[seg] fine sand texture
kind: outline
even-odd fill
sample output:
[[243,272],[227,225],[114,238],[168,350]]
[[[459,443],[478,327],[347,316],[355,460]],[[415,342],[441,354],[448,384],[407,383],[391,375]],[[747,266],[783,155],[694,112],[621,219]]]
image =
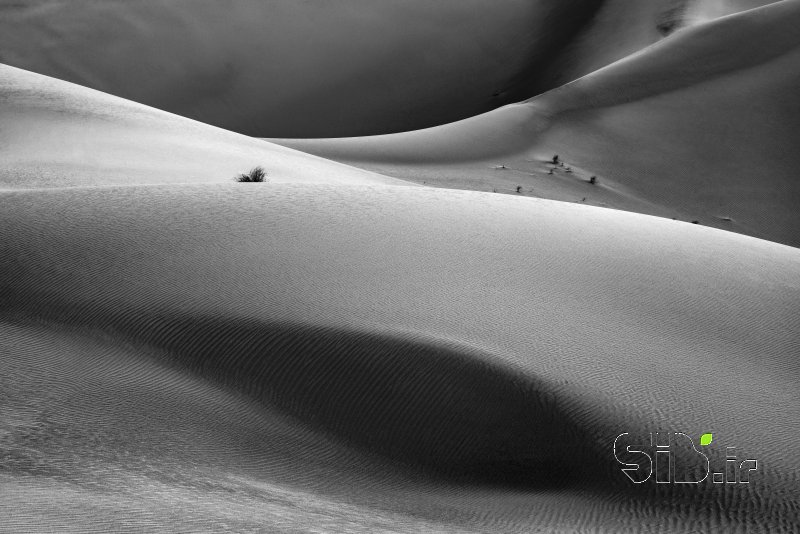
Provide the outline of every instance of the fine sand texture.
[[[800,247],[800,183],[796,178],[800,154],[795,148],[800,140],[800,101],[795,97],[800,83],[800,32],[800,1],[788,0],[702,23],[674,33],[654,45],[577,80],[532,99],[473,118],[435,128],[386,136],[330,140],[278,140],[282,144],[387,174],[432,185],[516,194],[516,187],[521,186],[521,194],[635,211],[704,224]],[[556,153],[565,166],[547,164]],[[596,175],[597,185],[588,183]]]
[[403,182],[230,132],[83,87],[0,64],[0,189],[155,183],[189,183],[230,181],[238,174],[260,164],[266,169],[270,182],[374,183],[399,184]]
[[[0,0],[0,59],[18,66],[0,65],[0,532],[344,532],[549,533],[732,532],[797,533],[800,529],[800,237],[797,135],[800,130],[800,0],[586,1],[177,1]],[[671,449],[669,474],[678,475],[700,446],[717,473],[727,469],[726,454],[758,462],[746,483],[634,483],[615,456],[615,438],[625,433],[644,447],[654,432],[680,432],[694,439],[693,448]],[[264,141],[241,133],[281,131],[287,137],[385,132],[437,124],[432,128],[371,137]],[[233,178],[259,164],[267,171],[266,183],[236,183]],[[22,65],[94,88],[17,68]]]
[[[112,530],[275,529],[279,530],[536,532],[676,530],[789,532],[798,526],[798,354],[800,250],[691,224],[605,209],[484,193],[413,187],[217,184],[51,189],[2,193],[0,267],[3,371],[0,425],[3,530]],[[614,436],[668,428],[698,435],[707,431],[763,466],[748,486],[704,484],[685,491],[631,485],[618,469],[611,452]]]

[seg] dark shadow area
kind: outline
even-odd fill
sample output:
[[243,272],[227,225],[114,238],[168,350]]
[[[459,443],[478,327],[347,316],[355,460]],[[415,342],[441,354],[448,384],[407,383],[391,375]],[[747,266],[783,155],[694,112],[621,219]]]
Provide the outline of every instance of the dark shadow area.
[[171,366],[177,366],[291,415],[309,426],[351,446],[374,453],[409,469],[457,483],[540,489],[602,483],[602,464],[588,434],[569,418],[551,386],[499,364],[500,359],[474,348],[429,337],[397,333],[378,333],[285,323],[266,323],[259,320],[189,316],[178,313],[125,312],[92,305],[77,306],[51,305],[46,312],[37,311],[37,320],[68,325],[112,341],[141,347],[143,354],[155,354]]
[[[579,394],[503,365],[500,357],[467,345],[423,335],[386,331],[381,332],[262,321],[253,318],[217,317],[164,310],[118,309],[88,302],[76,306],[50,301],[46,309],[31,309],[30,302],[48,302],[45,297],[7,293],[0,300],[0,315],[6,322],[72,329],[78,334],[140,350],[143,358],[154,358],[167,365],[199,376],[293,417],[307,427],[354,449],[383,458],[392,469],[442,483],[530,492],[555,490],[593,494],[644,514],[715,517],[735,509],[754,523],[776,521],[773,512],[788,506],[783,494],[771,492],[766,478],[746,487],[723,484],[634,484],[623,474],[613,452],[614,439],[621,431],[631,432],[644,446],[651,424],[624,413],[610,413],[581,399],[599,399],[596,395]],[[674,457],[680,465],[688,465],[683,458]]]

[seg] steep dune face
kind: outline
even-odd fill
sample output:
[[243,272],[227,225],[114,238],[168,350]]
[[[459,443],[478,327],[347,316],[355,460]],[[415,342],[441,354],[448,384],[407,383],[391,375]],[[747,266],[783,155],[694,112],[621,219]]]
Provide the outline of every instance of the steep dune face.
[[265,168],[271,181],[350,183],[402,183],[400,181],[236,134],[89,89],[0,64],[0,185],[2,189],[148,183],[186,183],[230,181],[237,174],[259,165]]
[[[800,193],[794,171],[800,166],[796,146],[800,129],[800,105],[794,95],[799,84],[800,37],[793,29],[800,25],[800,1],[784,1],[683,30],[642,51],[576,81],[521,104],[505,107],[478,117],[432,129],[371,138],[332,140],[284,140],[283,144],[392,175],[446,186],[510,192],[521,185],[524,193],[554,199],[583,202],[687,220],[757,236],[797,246],[800,224],[796,207]],[[547,160],[558,153],[572,172],[557,166],[551,175]],[[599,187],[588,184],[590,176],[598,176]]]
[[676,31],[712,20],[719,17],[773,3],[775,0],[665,0],[644,2],[632,0],[605,0],[597,10],[590,23],[577,33],[540,73],[531,87],[530,97],[574,80],[648,47]]
[[238,0],[224,3],[207,0],[155,1],[40,0],[22,3],[0,0],[0,62],[87,86],[237,132],[262,137],[332,137],[370,135],[417,129],[451,122],[538,94],[595,70],[655,42],[671,31],[721,14],[769,3],[765,0],[654,0],[529,0],[365,1]]
[[[3,374],[3,495],[13,495],[15,524],[24,529],[41,516],[76,530],[86,526],[76,508],[93,510],[93,529],[133,529],[160,524],[182,529],[319,523],[321,514],[333,529],[412,529],[527,532],[539,528],[569,531],[587,526],[619,533],[669,523],[676,529],[791,531],[798,521],[797,482],[792,473],[797,447],[798,314],[800,254],[796,249],[712,229],[617,211],[497,195],[423,188],[268,184],[253,190],[236,184],[194,185],[3,192],[0,315],[7,372]],[[643,433],[665,428],[697,434],[707,431],[766,465],[746,488],[709,484],[688,492],[630,486],[610,452],[614,437],[622,432]]]
[[264,136],[309,137],[376,134],[439,125],[531,96],[525,87],[530,78],[591,16],[600,0],[534,1],[530,0],[411,2],[350,0],[337,2],[278,0],[196,1],[43,1],[21,4],[4,0],[0,37],[1,62],[60,78],[245,134]]
[[695,0],[685,2],[685,15],[687,20],[691,23],[706,21],[777,2],[779,0]]

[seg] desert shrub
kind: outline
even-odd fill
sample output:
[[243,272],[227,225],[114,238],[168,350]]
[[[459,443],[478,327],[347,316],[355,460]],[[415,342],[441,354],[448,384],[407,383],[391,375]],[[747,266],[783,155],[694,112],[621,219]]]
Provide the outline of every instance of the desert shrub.
[[238,182],[264,182],[266,178],[267,174],[265,170],[260,166],[256,166],[250,170],[248,174],[240,174],[234,178]]

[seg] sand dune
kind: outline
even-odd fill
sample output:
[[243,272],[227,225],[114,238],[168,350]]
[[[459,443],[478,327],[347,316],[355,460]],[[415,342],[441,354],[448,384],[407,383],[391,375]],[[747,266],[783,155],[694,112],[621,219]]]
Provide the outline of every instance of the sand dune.
[[569,43],[555,55],[537,75],[531,87],[532,96],[567,83],[610,64],[657,42],[676,31],[727,15],[773,3],[774,0],[666,0],[645,2],[628,0],[606,0],[598,5],[590,23],[572,37]]
[[[642,51],[573,82],[521,104],[504,107],[487,114],[436,128],[387,136],[334,140],[278,140],[286,145],[388,174],[436,185],[512,193],[519,184],[525,194],[561,200],[577,201],[687,220],[799,246],[797,202],[800,194],[794,175],[800,164],[796,149],[800,112],[795,94],[800,78],[796,66],[800,57],[800,37],[792,30],[800,24],[800,1],[788,0],[719,19],[683,30]],[[575,171],[570,174],[559,168],[551,176],[546,161],[556,153]],[[600,180],[600,188],[586,183],[593,174]]]
[[40,1],[22,4],[5,0],[0,28],[0,62],[84,85],[249,135],[307,137],[376,134],[431,126],[473,115],[532,95],[526,88],[532,74],[590,18],[597,0],[573,0],[556,2],[451,0],[437,2],[348,0],[334,3],[285,0],[245,0],[223,3],[212,0],[153,1]]
[[0,64],[0,119],[2,123],[0,130],[0,188],[25,188],[148,183],[186,183],[230,181],[237,174],[261,164],[266,170],[272,182],[399,183],[403,182],[223,130],[92,90]]
[[[798,520],[797,479],[791,474],[797,453],[797,344],[800,255],[796,249],[689,224],[609,210],[491,194],[410,187],[272,184],[256,187],[234,184],[72,188],[2,193],[2,227],[3,417],[3,495],[13,495],[12,528],[27,529],[44,517],[67,529],[135,529],[158,524],[180,529],[324,524],[342,530],[572,531],[586,526],[609,531],[636,531],[672,521],[674,528],[791,530]],[[614,465],[610,444],[619,432],[648,432],[655,426],[714,433],[767,465],[747,490],[710,486],[686,493],[631,488]],[[74,510],[90,508],[91,523]]]
[[2,0],[0,4],[0,62],[77,83],[231,130],[260,137],[332,137],[380,134],[440,125],[524,99],[577,78],[659,40],[666,32],[721,14],[769,3],[765,0],[514,0],[380,1],[350,0],[333,3],[287,0],[219,2],[211,0],[157,1],[40,0],[25,2]]
[[[630,0],[459,2],[254,2],[105,2],[0,2],[0,58],[243,131],[269,126],[287,132],[383,131],[463,117],[541,89],[556,88],[527,101],[435,128],[367,138],[262,141],[39,74],[0,65],[0,532],[270,531],[301,532],[797,532],[800,519],[799,443],[800,421],[800,251],[797,246],[797,103],[800,1],[716,0],[645,2]],[[759,463],[748,484],[631,484],[614,455],[614,439],[624,432],[643,440],[658,431],[715,436],[705,451],[718,472],[730,451]],[[267,168],[268,184],[235,184],[231,177],[258,164]],[[674,450],[672,474],[696,450]],[[428,10],[431,25],[418,23],[419,10]],[[546,163],[557,152],[566,167]]]

